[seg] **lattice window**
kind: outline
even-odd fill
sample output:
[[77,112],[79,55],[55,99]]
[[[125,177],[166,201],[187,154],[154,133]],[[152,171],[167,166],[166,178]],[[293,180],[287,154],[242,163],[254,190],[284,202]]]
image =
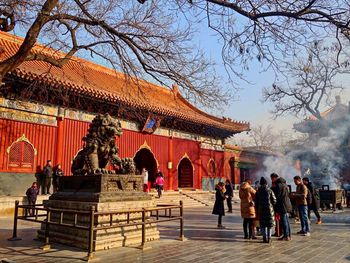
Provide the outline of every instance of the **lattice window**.
[[34,163],[35,159],[36,151],[31,143],[26,139],[24,135],[17,140],[7,149],[8,157],[8,166],[10,170],[27,171],[32,171],[34,167]]
[[11,150],[9,156],[9,166],[18,167],[20,166],[21,162],[21,155],[22,149],[21,151],[22,145],[21,141],[20,143],[17,143],[11,147]]

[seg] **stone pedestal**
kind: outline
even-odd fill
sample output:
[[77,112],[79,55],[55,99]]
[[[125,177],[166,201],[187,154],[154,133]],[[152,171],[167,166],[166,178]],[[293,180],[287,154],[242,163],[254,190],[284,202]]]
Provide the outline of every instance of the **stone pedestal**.
[[[100,174],[102,175],[78,176],[71,176],[63,178],[60,183],[60,191],[52,195],[49,200],[43,202],[45,207],[83,211],[90,211],[93,206],[96,212],[123,211],[135,210],[145,208],[155,207],[156,204],[148,194],[143,192],[143,177],[139,175],[130,175]],[[130,226],[104,230],[96,230],[94,237],[94,249],[99,250],[131,245],[141,245],[141,225],[138,226]],[[56,225],[50,225],[50,240],[61,243],[87,249],[88,247],[88,231]],[[159,239],[159,232],[155,224],[146,224],[146,241]],[[95,226],[107,226],[110,222],[110,216],[106,215],[95,215]],[[121,224],[127,222],[127,214],[121,215],[113,215],[112,222]],[[77,218],[78,225],[89,226],[89,215],[82,215]],[[142,222],[142,212],[130,213],[130,222]],[[63,223],[74,223],[74,216],[68,214],[63,217]],[[59,221],[61,215],[57,212],[52,212],[51,221]],[[43,239],[45,228],[45,224],[43,224],[39,233],[39,237]]]

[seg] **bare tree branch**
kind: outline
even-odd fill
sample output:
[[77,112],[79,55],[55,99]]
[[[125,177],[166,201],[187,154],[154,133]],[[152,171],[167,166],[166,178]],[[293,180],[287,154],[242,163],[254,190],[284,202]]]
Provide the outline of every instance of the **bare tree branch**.
[[[8,72],[13,70],[26,60],[42,60],[60,68],[76,54],[86,56],[88,51],[90,55],[98,56],[111,64],[113,68],[123,71],[127,76],[141,78],[150,78],[170,87],[176,81],[186,98],[192,101],[207,106],[225,104],[231,99],[232,89],[223,84],[222,77],[216,74],[212,61],[193,44],[194,26],[201,25],[203,20],[215,32],[223,47],[221,53],[224,65],[232,84],[236,77],[244,78],[244,70],[249,69],[249,62],[256,60],[263,64],[262,70],[272,69],[279,72],[282,65],[294,57],[315,40],[325,38],[330,41],[337,42],[337,62],[344,53],[343,46],[348,45],[350,38],[350,3],[346,0],[333,1],[329,0],[310,0],[306,1],[282,0],[197,0],[148,1],[146,0],[116,1],[47,0],[43,2],[31,0],[3,0],[0,4],[0,31],[10,31],[18,26],[27,31],[25,40],[16,54],[0,63],[0,82]],[[33,54],[31,51],[40,35],[40,41],[48,47],[61,50],[60,57],[51,58],[45,52]],[[309,102],[315,100],[312,94],[307,94],[308,103],[297,106],[307,108],[317,114],[317,109]],[[296,99],[306,95],[298,92]]]
[[264,100],[274,103],[274,109],[272,112],[276,117],[288,113],[292,113],[296,115],[303,115],[310,114],[318,119],[322,119],[320,109],[327,101],[335,90],[341,90],[343,87],[335,85],[335,78],[340,74],[348,73],[347,68],[341,67],[333,56],[334,52],[319,43],[316,43],[309,48],[309,56],[306,60],[302,55],[296,59],[295,63],[291,64],[287,70],[287,74],[289,78],[294,80],[291,84],[287,83],[274,83],[271,88],[265,88],[263,92]]

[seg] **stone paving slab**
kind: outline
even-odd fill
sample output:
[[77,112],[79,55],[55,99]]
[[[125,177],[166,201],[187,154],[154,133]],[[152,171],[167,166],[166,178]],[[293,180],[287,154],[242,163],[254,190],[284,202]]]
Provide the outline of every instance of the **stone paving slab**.
[[[293,240],[288,242],[274,239],[272,244],[263,244],[260,236],[258,240],[247,241],[243,239],[242,228],[242,221],[240,217],[238,204],[234,204],[234,213],[226,215],[223,220],[226,229],[216,229],[217,217],[211,214],[211,208],[205,207],[185,209],[185,234],[187,241],[180,241],[176,240],[179,233],[179,226],[174,221],[160,224],[161,240],[147,243],[148,249],[143,250],[133,247],[120,248],[97,252],[92,262],[163,262],[171,263],[184,262],[221,262],[231,262],[254,263],[258,262],[291,263],[300,263],[304,262],[311,263],[350,263],[350,210],[346,209],[342,212],[321,214],[324,224],[320,225],[312,224],[312,232],[311,237],[293,235]],[[22,241],[6,241],[12,235],[12,218],[0,218],[0,260],[8,259],[8,262],[23,262],[27,263],[34,262],[57,262],[61,263],[70,262],[83,262],[82,259],[88,254],[84,251],[58,244],[52,244],[52,249],[48,251],[41,250],[42,242],[34,241],[39,224],[20,221],[18,237],[22,237]],[[292,222],[293,234],[299,230],[299,223]]]

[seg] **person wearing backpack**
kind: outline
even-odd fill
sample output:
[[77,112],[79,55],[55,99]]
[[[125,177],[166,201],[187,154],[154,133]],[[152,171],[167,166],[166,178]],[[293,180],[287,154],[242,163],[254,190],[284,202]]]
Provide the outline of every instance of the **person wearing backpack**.
[[308,189],[308,195],[307,199],[308,205],[308,216],[311,221],[311,211],[312,209],[314,213],[317,218],[317,220],[316,224],[322,224],[321,215],[320,217],[319,210],[319,201],[318,203],[319,197],[314,190],[312,183],[308,180],[310,179],[306,177],[303,178],[303,183]]

